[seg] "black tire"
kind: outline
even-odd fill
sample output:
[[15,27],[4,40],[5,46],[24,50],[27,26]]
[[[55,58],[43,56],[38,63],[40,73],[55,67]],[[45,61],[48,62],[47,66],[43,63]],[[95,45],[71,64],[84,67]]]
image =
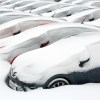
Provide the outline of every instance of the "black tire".
[[56,75],[47,80],[43,87],[45,89],[55,88],[60,86],[69,85],[70,83],[66,76],[67,75],[61,74],[57,75]]

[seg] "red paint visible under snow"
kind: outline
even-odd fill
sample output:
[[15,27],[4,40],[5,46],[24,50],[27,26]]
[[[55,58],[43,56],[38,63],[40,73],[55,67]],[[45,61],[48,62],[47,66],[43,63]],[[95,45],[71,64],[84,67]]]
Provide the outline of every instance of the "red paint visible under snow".
[[10,62],[9,60],[10,64],[12,64],[14,60],[15,60],[17,56],[15,56]]
[[40,48],[47,46],[49,43],[49,41],[45,42],[40,45]]

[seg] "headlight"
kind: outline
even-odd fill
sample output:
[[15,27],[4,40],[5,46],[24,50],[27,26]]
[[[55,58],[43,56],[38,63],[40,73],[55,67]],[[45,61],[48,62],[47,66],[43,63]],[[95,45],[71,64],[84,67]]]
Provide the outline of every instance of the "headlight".
[[9,78],[8,83],[9,87],[13,89],[13,90],[22,91],[26,91],[34,89],[38,88],[36,87],[38,86],[34,84],[30,84],[24,83],[18,80],[18,79],[14,73],[12,67],[9,74]]

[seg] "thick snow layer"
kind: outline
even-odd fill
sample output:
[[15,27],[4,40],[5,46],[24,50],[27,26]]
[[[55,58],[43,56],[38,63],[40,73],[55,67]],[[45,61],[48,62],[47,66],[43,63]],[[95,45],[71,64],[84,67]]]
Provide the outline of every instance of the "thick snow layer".
[[25,11],[35,9],[41,6],[48,5],[48,4],[52,4],[54,2],[44,1],[39,2],[41,1],[36,1],[38,2],[34,2],[30,4],[25,5],[20,7],[16,7],[15,9]]
[[[73,0],[71,3],[73,3],[73,4],[83,4],[89,1],[95,1],[95,0]],[[97,1],[97,0],[96,0]],[[99,0],[98,1],[99,1]]]
[[64,21],[51,18],[41,17],[32,17],[18,18],[19,19],[15,18],[18,16],[15,17],[14,15],[15,19],[12,18],[12,20],[10,16],[10,20],[6,15],[7,20],[7,21],[6,23],[6,19],[5,19],[3,23],[3,20],[0,20],[0,22],[3,24],[0,24],[0,39],[3,38],[10,36],[11,36],[15,33],[19,31],[22,32],[30,28],[36,27],[37,26],[51,23],[58,22],[64,22]]
[[58,88],[50,89],[43,89],[41,88],[34,90],[26,92],[19,92],[11,89],[5,84],[5,80],[8,73],[10,69],[10,64],[4,61],[1,61],[0,59],[0,99],[5,100],[31,100],[31,99],[38,100],[55,100],[53,99],[60,100],[68,100],[66,99],[71,100],[99,100],[100,98],[100,84],[91,84],[79,85],[75,85],[63,86]]
[[[1,59],[0,60],[0,100],[23,100],[21,99],[26,100],[32,100],[30,99],[35,100],[68,100],[66,99],[71,100],[99,100],[100,98],[100,84],[95,84],[89,83],[91,84],[77,85],[73,85],[63,86],[58,88],[50,89],[46,89],[38,88],[38,89],[26,92],[21,92],[15,91],[11,89],[5,84],[5,80],[10,70],[11,66],[9,63]],[[75,4],[86,3],[88,1],[94,1],[92,0],[63,0],[60,1],[66,2],[72,2],[73,4],[77,3]],[[19,2],[19,0],[0,0],[0,2],[5,1],[5,5],[8,4],[10,4],[11,5],[15,3]],[[93,25],[99,26],[99,19],[98,22],[94,22],[90,24]],[[44,4],[39,4],[35,5],[36,9],[38,6],[46,5]],[[59,1],[61,0],[44,0],[45,1]],[[24,9],[24,7],[18,7],[18,9]],[[73,19],[76,17],[72,17],[71,19],[73,22],[72,18]],[[41,0],[34,0],[37,1],[43,1]],[[13,2],[8,2],[8,1],[12,1]],[[50,2],[47,4],[52,3]],[[84,16],[83,20],[85,18]],[[95,53],[98,54],[98,53],[99,52]],[[27,11],[27,6],[26,9]],[[94,16],[89,16],[92,17]],[[26,0],[22,0],[24,1]],[[10,5],[6,5],[8,6]],[[0,9],[1,11],[1,7]],[[0,18],[2,18],[1,16]],[[87,22],[86,24],[88,24]],[[8,25],[7,23],[6,25]],[[17,10],[17,7],[16,8]],[[2,27],[3,29],[3,26]]]
[[[15,72],[17,72],[16,75],[19,80],[24,82],[31,83],[36,83],[41,84],[45,83],[47,79],[48,79],[52,76],[57,74],[66,73],[66,74],[68,73],[80,71],[86,71],[92,69],[93,69],[100,66],[100,62],[96,59],[100,59],[99,51],[100,51],[99,43],[96,43],[100,41],[100,34],[96,33],[92,34],[93,35],[86,33],[87,34],[83,33],[86,35],[72,36],[73,37],[63,39],[56,42],[44,48],[36,50],[30,51],[19,56],[15,59],[12,65],[14,73]],[[79,66],[79,62],[82,61],[87,60],[89,57],[90,59],[89,63],[86,64],[85,67],[81,68]],[[93,45],[94,44],[96,45]]]
[[67,18],[65,17],[66,20],[70,22],[77,22],[82,23],[83,21],[87,21],[87,22],[93,18],[97,19],[100,18],[100,14],[98,13],[100,10],[100,9],[96,8],[98,9],[92,9],[80,12],[73,15]]
[[91,6],[100,7],[100,1],[99,0],[95,0],[93,1],[89,1],[85,3],[84,4],[84,5]]

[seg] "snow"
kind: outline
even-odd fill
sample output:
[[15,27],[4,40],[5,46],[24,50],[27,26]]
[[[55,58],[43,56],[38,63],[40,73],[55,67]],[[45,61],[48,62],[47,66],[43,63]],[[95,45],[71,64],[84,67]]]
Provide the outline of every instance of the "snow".
[[[68,24],[62,23],[64,24],[58,23],[51,23],[53,24],[44,25],[29,29],[20,33],[20,34],[14,36],[10,36],[6,38],[0,40],[0,47],[4,47],[1,49],[0,50],[0,57],[4,57],[2,58],[5,59],[9,61],[12,61],[13,57],[14,58],[23,52],[27,52],[26,51],[35,49],[40,48],[41,42],[43,43],[45,41],[49,41],[50,43],[50,44],[64,37],[64,36],[68,36],[67,37],[71,35],[79,34],[83,32],[98,31],[100,30],[99,28],[94,27],[75,23],[73,24]],[[34,44],[34,45],[31,44],[35,43]],[[21,41],[18,41],[19,40]],[[11,52],[12,51],[14,52]]]
[[89,21],[89,19],[94,18],[96,19],[99,18],[100,14],[98,13],[100,10],[99,8],[95,9],[92,9],[80,12],[73,15],[67,18],[68,17],[63,18],[65,19],[69,22],[76,22],[81,23],[83,21]]
[[32,100],[30,99],[39,100],[52,100],[56,99],[57,100],[67,100],[65,99],[72,100],[99,100],[100,98],[100,84],[96,84],[90,83],[92,84],[78,85],[73,85],[63,86],[58,88],[50,89],[43,89],[41,88],[34,90],[26,92],[20,92],[13,90],[8,87],[7,86],[5,83],[5,81],[4,81],[10,69],[10,64],[4,61],[1,61],[0,59],[0,98],[3,100],[23,100],[21,99],[28,100]]
[[84,24],[95,26],[100,27],[100,18],[91,22],[84,22]]
[[[94,34],[87,35],[88,33],[83,36],[79,35],[80,36],[71,36],[73,37],[63,39],[56,42],[48,46],[41,49],[39,49],[27,52],[20,55],[15,59],[12,65],[13,71],[16,72],[17,72],[16,75],[19,80],[24,82],[27,83],[31,83],[44,84],[48,78],[49,79],[52,76],[57,74],[64,73],[69,73],[79,71],[86,71],[92,69],[93,69],[100,66],[100,62],[96,59],[100,59],[99,50],[100,52],[100,47],[98,42],[100,41],[100,34],[98,34],[99,32],[98,33],[94,32]],[[87,60],[89,57],[90,59],[89,63],[86,64],[85,67],[81,68],[79,66],[79,62],[82,61]],[[92,45],[95,44],[94,46]]]
[[34,2],[30,4],[25,5],[20,7],[16,7],[15,9],[24,11],[27,10],[32,10],[32,9],[40,7],[46,5],[54,3],[52,2],[47,1],[49,2],[45,1],[41,1],[43,2],[36,1],[38,2]]
[[[26,100],[32,100],[30,99],[39,100],[68,100],[99,100],[100,98],[100,83],[96,84],[97,83],[90,83],[82,85],[73,85],[63,86],[58,88],[50,89],[44,89],[40,88],[26,92],[19,92],[11,89],[6,85],[5,80],[7,76],[9,73],[11,66],[8,62],[1,59],[0,60],[0,99],[7,100]],[[29,4],[29,3],[22,6],[16,7],[14,8],[16,9],[25,10],[26,12],[30,12],[31,6],[31,5],[35,4],[33,5],[37,8],[41,6],[43,6],[49,4],[54,4],[54,3],[50,1],[60,1],[58,0],[43,0],[46,2],[41,3],[42,0],[36,0],[34,1],[39,1],[38,3],[34,2],[36,3]],[[81,16],[79,15],[75,15],[74,16],[69,18],[69,21],[69,22],[72,21],[74,22],[75,21],[77,22],[77,16],[79,17],[80,16],[80,19],[78,19],[79,21],[82,20],[87,16],[91,14],[92,15],[91,13],[95,12],[95,8],[94,10],[87,11],[86,16],[85,14],[85,12],[83,13],[82,17],[83,19],[81,19]],[[16,0],[0,0],[0,2],[5,1],[2,5],[3,7],[3,4],[6,4],[5,7],[9,7],[22,1]],[[67,2],[67,3],[71,2],[73,4],[78,4],[85,3],[89,1],[94,1],[92,0],[61,0],[62,3]],[[95,26],[100,27],[99,21],[100,19],[90,22],[85,22],[84,24],[94,25]],[[15,25],[15,22],[13,21],[9,22],[8,22],[4,25],[0,26],[2,29],[11,23],[13,23],[10,25]],[[100,50],[100,48],[99,46],[95,47],[99,50],[95,50],[95,48],[92,50],[96,52],[96,55],[98,55]],[[80,60],[84,59],[84,57],[89,57],[89,56],[86,52],[86,56],[81,56]],[[97,60],[98,64],[100,62],[96,59],[100,59],[98,58],[94,59],[91,60]],[[2,42],[6,44],[5,41],[7,40],[3,41]],[[19,12],[20,15],[23,15],[21,14],[23,13]],[[46,16],[46,13],[44,13],[44,16]],[[96,18],[99,17],[99,12],[98,15]],[[48,18],[47,21],[48,19],[52,20],[53,19]],[[98,0],[93,0],[96,1],[100,1]],[[30,33],[31,33],[31,29],[29,32]],[[31,35],[28,37],[27,38],[31,37]],[[28,5],[30,5],[30,9],[29,7]],[[51,15],[54,13],[53,11]],[[21,28],[25,28],[24,26]],[[39,34],[38,35],[35,34],[37,37]],[[35,20],[33,17],[32,19]],[[95,28],[92,27],[94,30]],[[0,16],[4,16],[2,15],[0,15]],[[78,25],[76,24],[75,24],[76,26]],[[25,32],[21,33],[24,34],[24,33]],[[10,1],[12,2],[7,2]],[[96,5],[98,4],[93,4]],[[89,16],[92,17],[94,16]],[[67,18],[64,19],[66,19],[68,20]],[[93,38],[88,38],[91,39]],[[94,55],[93,58],[95,57]],[[1,11],[1,7],[0,9]],[[13,12],[12,14],[14,14]],[[4,15],[6,15],[5,13]],[[29,13],[28,15],[30,15]],[[30,19],[31,20],[31,16]],[[54,19],[53,21],[55,21]],[[57,19],[56,21],[58,21]],[[91,26],[89,27],[91,28]],[[25,31],[27,32],[29,31]],[[39,33],[38,31],[37,33]],[[21,36],[20,38],[22,38]],[[99,38],[98,36],[97,38]],[[29,0],[26,0],[27,1]],[[7,5],[8,4],[10,5]],[[25,7],[26,6],[28,7]],[[24,19],[23,20],[24,22]],[[60,23],[60,20],[59,21]],[[0,29],[1,31],[1,28]],[[16,39],[15,40],[16,42]],[[13,42],[12,43],[13,45]]]

